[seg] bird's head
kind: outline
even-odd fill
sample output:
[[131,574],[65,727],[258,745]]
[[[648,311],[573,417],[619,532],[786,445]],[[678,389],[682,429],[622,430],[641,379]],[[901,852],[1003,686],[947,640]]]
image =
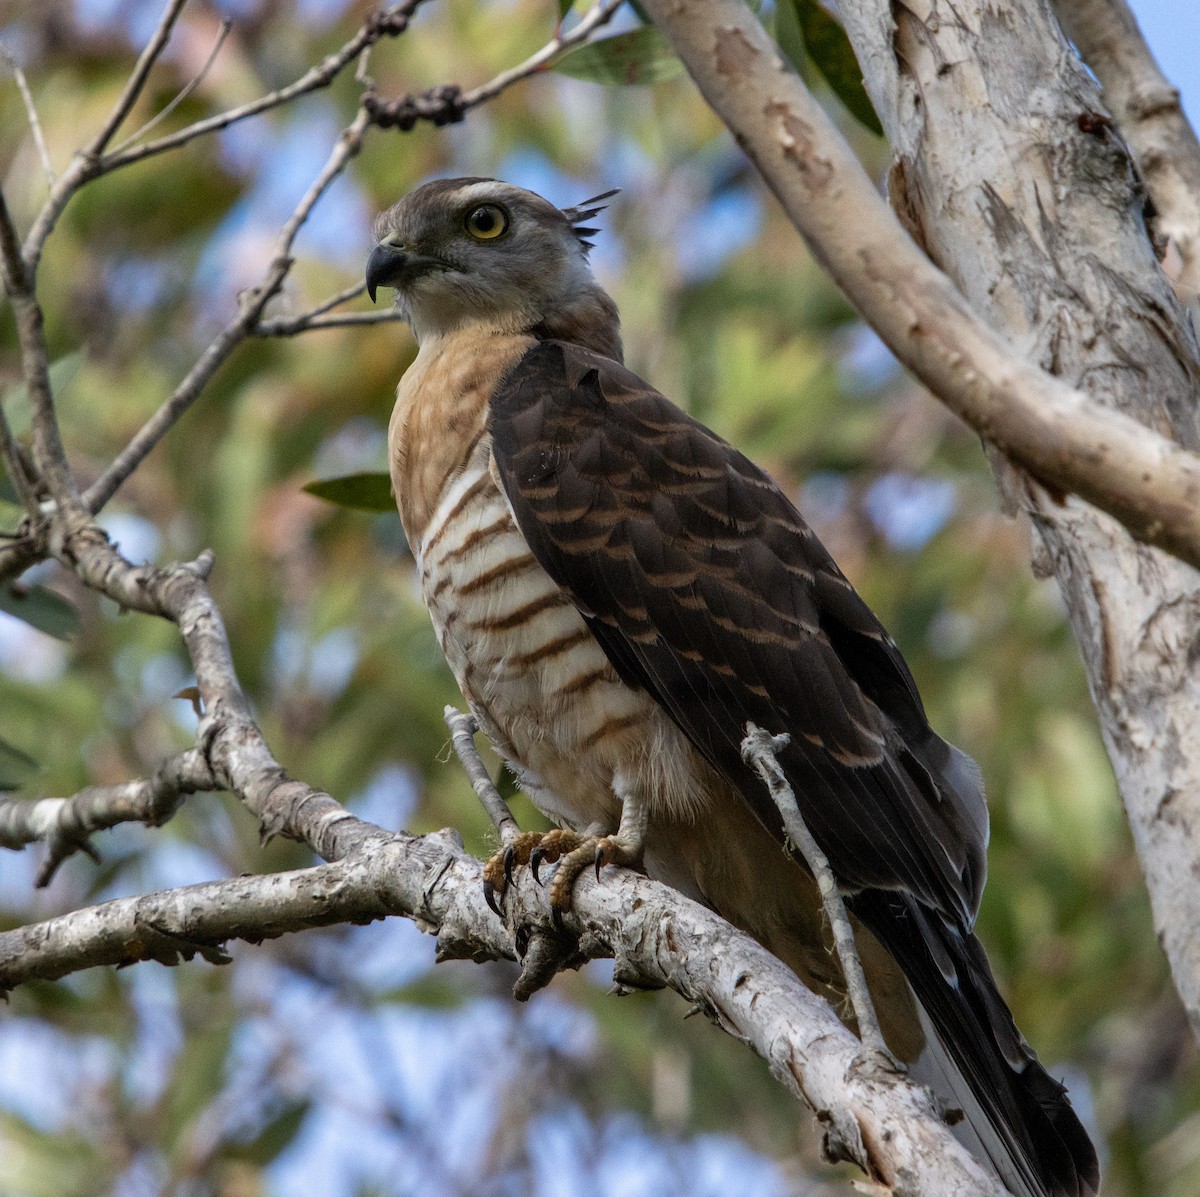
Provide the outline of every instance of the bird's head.
[[366,287],[373,301],[380,286],[397,290],[397,304],[420,341],[473,325],[508,332],[525,332],[574,341],[619,358],[620,344],[615,305],[594,279],[587,261],[588,237],[598,230],[581,226],[598,213],[611,192],[562,211],[534,192],[493,179],[460,178],[431,182],[413,191],[379,217],[375,230],[378,242],[367,263]]

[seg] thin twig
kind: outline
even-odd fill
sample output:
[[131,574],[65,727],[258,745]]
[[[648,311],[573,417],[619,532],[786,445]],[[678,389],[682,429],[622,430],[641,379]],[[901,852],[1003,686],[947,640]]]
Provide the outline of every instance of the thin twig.
[[288,103],[303,95],[329,86],[341,71],[384,36],[396,36],[403,32],[415,11],[424,0],[405,0],[374,15],[341,47],[288,86],[276,90],[238,107],[205,119],[153,141],[115,151],[104,159],[103,168],[107,172],[173,149],[212,132],[219,131],[253,116]]
[[[32,432],[34,463],[55,501],[64,509],[77,507],[79,495],[69,469],[54,409],[42,311],[34,293],[32,272],[23,260],[17,235],[5,198],[0,191],[0,276],[13,308],[18,336],[23,374],[32,415]],[[16,455],[18,451],[11,437],[7,446]]]
[[23,102],[35,145],[49,186],[53,188],[55,181],[55,175],[49,152],[33,97],[23,70],[14,55],[7,47],[0,43],[0,54],[8,64],[12,72]]
[[160,124],[199,87],[213,66],[228,35],[234,25],[232,19],[224,18],[220,23],[217,36],[210,52],[199,71],[163,109],[138,130],[116,146],[111,152],[115,155],[144,138],[149,132]]
[[213,375],[240,343],[253,332],[268,302],[280,290],[293,263],[291,253],[296,236],[320,198],[360,148],[371,119],[361,108],[351,125],[344,130],[324,166],[281,229],[266,276],[260,285],[242,294],[237,315],[210,344],[172,394],[145,423],[83,496],[84,503],[92,513],[99,511],[194,402]]
[[444,719],[451,733],[454,750],[480,801],[500,837],[502,843],[506,845],[520,834],[520,829],[509,808],[493,782],[475,746],[473,736],[479,728],[475,718],[448,704],[444,710]]
[[158,139],[132,146],[104,155],[93,143],[75,156],[43,206],[24,242],[23,255],[29,269],[35,269],[46,241],[71,198],[80,187],[93,179],[117,169],[181,146],[200,136],[223,129],[262,112],[284,105],[304,94],[326,87],[368,46],[386,36],[395,36],[404,31],[413,13],[424,0],[404,1],[371,15],[348,42],[292,84],[239,107],[195,123]]
[[788,838],[801,853],[817,883],[842,968],[861,1039],[865,1048],[890,1056],[879,1026],[855,943],[852,928],[831,866],[805,823],[794,793],[775,755],[791,741],[787,734],[772,735],[752,723],[747,723],[741,749],[743,757],[756,771],[767,787],[782,817]]
[[539,72],[564,52],[586,41],[593,32],[607,23],[622,5],[625,0],[601,0],[565,34],[560,30],[553,39],[522,63],[498,75],[490,81],[463,94],[462,101],[464,109],[476,106],[498,95],[516,82]]
[[6,474],[12,483],[22,506],[31,513],[36,510],[38,502],[36,488],[26,472],[19,445],[14,436],[6,414],[0,404],[0,456],[3,460]]
[[429,121],[438,126],[459,121],[467,111],[499,95],[514,84],[543,70],[566,51],[586,41],[595,30],[609,21],[625,0],[600,0],[570,31],[563,33],[560,28],[555,37],[518,66],[502,72],[486,83],[465,92],[456,85],[444,85],[393,99],[380,98],[372,89],[366,92],[362,101],[370,112],[374,123],[382,128],[396,127],[406,132],[419,121]]
[[311,312],[294,318],[279,318],[260,322],[252,331],[254,336],[267,337],[289,337],[313,330],[403,322],[403,313],[393,308],[374,312],[357,312],[326,316],[314,316]]
[[136,63],[117,102],[105,123],[86,148],[85,155],[92,157],[98,157],[103,154],[113,136],[127,117],[141,94],[151,70],[169,41],[173,28],[187,0],[168,0],[157,27]]

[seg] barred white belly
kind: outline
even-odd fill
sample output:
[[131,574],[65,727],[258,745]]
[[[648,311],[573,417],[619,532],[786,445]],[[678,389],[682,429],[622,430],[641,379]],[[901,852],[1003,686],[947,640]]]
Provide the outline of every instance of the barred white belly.
[[534,559],[490,470],[490,449],[486,436],[476,447],[466,468],[447,486],[416,552],[423,590],[443,652],[463,692],[485,731],[522,775],[522,782],[537,805],[552,819],[578,829],[595,822],[615,829],[621,809],[617,794],[636,786],[665,814],[691,816],[696,801],[691,770],[682,758],[692,753],[681,734],[647,694],[623,684],[573,605]]

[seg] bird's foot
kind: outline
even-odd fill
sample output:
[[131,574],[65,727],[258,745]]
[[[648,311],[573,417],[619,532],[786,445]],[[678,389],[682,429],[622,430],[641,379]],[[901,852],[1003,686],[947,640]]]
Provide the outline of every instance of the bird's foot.
[[500,916],[500,905],[515,868],[528,864],[537,883],[542,884],[541,868],[546,865],[557,864],[550,886],[550,904],[554,923],[561,925],[563,915],[571,910],[573,888],[579,877],[591,867],[599,880],[601,867],[609,864],[640,868],[642,860],[642,844],[629,841],[621,834],[601,836],[593,833],[579,833],[565,829],[555,829],[548,832],[529,832],[518,835],[487,861],[483,870],[485,897],[490,907]]
[[559,853],[558,865],[550,887],[550,904],[556,922],[561,922],[562,915],[571,911],[574,887],[580,875],[593,868],[598,881],[602,866],[611,865],[640,868],[642,863],[642,844],[631,842],[621,834],[601,836],[593,835],[582,836],[566,833],[574,840],[568,851],[566,838],[557,846]]
[[483,873],[485,898],[489,906],[497,915],[502,917],[500,906],[507,888],[512,879],[513,868],[529,864],[534,853],[548,836],[556,833],[525,832],[517,835],[511,839],[485,863]]

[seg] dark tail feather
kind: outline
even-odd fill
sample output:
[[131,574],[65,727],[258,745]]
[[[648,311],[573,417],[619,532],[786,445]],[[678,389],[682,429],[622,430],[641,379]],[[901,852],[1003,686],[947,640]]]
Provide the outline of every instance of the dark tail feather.
[[898,961],[939,1038],[946,1055],[966,1084],[977,1110],[989,1125],[975,1129],[1002,1181],[1021,1197],[1094,1197],[1099,1187],[1099,1168],[1095,1151],[1062,1086],[1047,1073],[1021,1035],[995,985],[984,950],[974,935],[961,935],[907,896],[881,891],[867,891],[854,896],[847,904]]

